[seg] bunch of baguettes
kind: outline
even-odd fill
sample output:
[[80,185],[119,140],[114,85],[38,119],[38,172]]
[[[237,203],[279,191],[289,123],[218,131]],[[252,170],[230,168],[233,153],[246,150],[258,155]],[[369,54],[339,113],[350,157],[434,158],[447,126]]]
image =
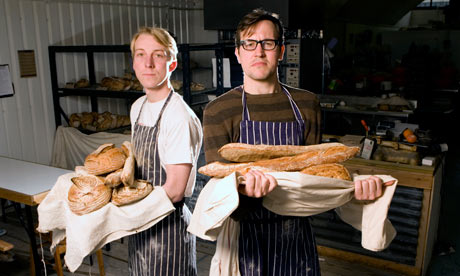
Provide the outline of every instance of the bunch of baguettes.
[[346,168],[338,163],[342,162],[355,156],[359,151],[359,147],[349,147],[339,143],[328,143],[306,146],[280,145],[252,145],[241,143],[229,143],[220,148],[218,152],[225,159],[234,163],[214,162],[200,168],[199,173],[213,177],[224,177],[234,172],[238,172],[244,175],[250,170],[254,169],[266,172],[289,171],[287,172],[298,171],[308,174],[313,175],[347,180],[351,180],[350,174]]
[[126,140],[119,149],[112,144],[104,144],[88,155],[85,159],[84,166],[78,166],[74,169],[79,176],[71,178],[73,184],[68,191],[68,204],[71,211],[77,215],[81,215],[89,213],[99,209],[111,201],[115,205],[120,206],[135,202],[147,196],[153,189],[152,185],[146,181],[142,180],[138,180],[134,178],[135,159],[131,143]]

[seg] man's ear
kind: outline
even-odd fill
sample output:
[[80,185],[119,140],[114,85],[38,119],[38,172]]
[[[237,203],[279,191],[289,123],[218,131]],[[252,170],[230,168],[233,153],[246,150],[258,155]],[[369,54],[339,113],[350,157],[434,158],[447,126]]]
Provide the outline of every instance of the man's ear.
[[280,51],[280,56],[278,57],[278,61],[282,61],[284,57],[285,47],[284,43],[282,46],[281,44]]
[[177,60],[178,59],[174,60],[169,64],[169,72],[173,72],[177,67]]
[[239,54],[239,48],[237,47],[235,47],[235,55],[239,64],[241,64]]

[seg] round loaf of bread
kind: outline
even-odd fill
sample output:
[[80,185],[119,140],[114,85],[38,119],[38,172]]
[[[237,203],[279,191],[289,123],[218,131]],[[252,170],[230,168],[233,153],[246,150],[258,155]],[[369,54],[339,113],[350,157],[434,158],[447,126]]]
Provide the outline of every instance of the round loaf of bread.
[[78,215],[83,215],[94,211],[99,209],[105,205],[110,201],[111,195],[111,189],[106,186],[101,178],[96,176],[89,175],[85,176],[73,177],[71,180],[73,183],[68,192],[68,203],[70,210],[74,213]]
[[153,189],[153,186],[148,182],[144,180],[135,180],[134,185],[130,187],[126,186],[121,186],[117,188],[113,189],[112,196],[112,203],[115,205],[120,206],[132,203],[140,200],[147,196]]
[[351,180],[351,177],[347,169],[342,165],[334,163],[329,163],[331,164],[324,164],[311,166],[301,170],[301,173],[318,176],[326,177],[345,180]]
[[88,155],[85,160],[84,165],[87,172],[93,175],[100,175],[112,172],[119,169],[123,167],[126,159],[127,158],[122,149],[114,147],[114,144],[105,144],[100,146],[97,150]]

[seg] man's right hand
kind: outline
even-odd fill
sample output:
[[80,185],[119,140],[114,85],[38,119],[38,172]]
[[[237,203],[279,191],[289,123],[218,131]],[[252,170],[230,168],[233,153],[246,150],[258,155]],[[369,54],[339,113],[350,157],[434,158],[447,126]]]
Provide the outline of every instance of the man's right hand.
[[272,176],[257,170],[251,170],[245,174],[245,183],[239,185],[238,190],[241,194],[251,197],[259,198],[264,196],[271,192],[278,184],[276,179]]

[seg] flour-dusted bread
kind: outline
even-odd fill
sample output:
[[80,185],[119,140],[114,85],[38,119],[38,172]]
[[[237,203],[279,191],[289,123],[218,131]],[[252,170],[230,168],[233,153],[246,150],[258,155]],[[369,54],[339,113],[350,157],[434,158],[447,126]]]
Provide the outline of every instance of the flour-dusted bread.
[[127,186],[121,186],[113,190],[112,195],[112,203],[115,205],[120,206],[132,203],[140,200],[147,196],[153,189],[153,186],[148,182],[144,180],[135,180],[133,185],[131,187]]
[[80,176],[90,175],[92,174],[89,174],[87,170],[86,170],[84,166],[76,166],[75,169],[75,173]]
[[135,160],[134,153],[133,151],[131,142],[127,141],[124,141],[122,145],[122,149],[125,154],[127,157],[125,161],[121,175],[121,180],[125,186],[133,186],[134,182],[135,166]]
[[326,143],[315,145],[302,146],[286,145],[253,145],[242,143],[230,143],[221,147],[218,152],[223,158],[229,161],[236,162],[250,162],[262,160],[267,159],[272,159],[282,157],[291,156],[306,152],[313,151],[323,150],[331,147],[340,146],[345,146],[340,143]]
[[311,166],[301,170],[301,173],[318,176],[326,177],[345,180],[350,180],[352,179],[348,171],[343,165],[335,163],[331,163],[333,164],[324,164]]
[[310,151],[292,156],[269,159],[245,163],[228,163],[214,162],[200,168],[198,172],[213,177],[224,177],[235,171],[247,171],[248,168],[258,167],[262,167],[267,170],[278,171],[299,171],[310,166],[329,163],[339,163],[354,157],[359,151],[359,147],[350,147],[342,145],[325,148],[327,149],[318,149],[314,151]]
[[105,177],[104,184],[111,188],[112,188],[116,187],[122,183],[121,176],[123,169],[119,169],[109,174]]
[[103,144],[96,150],[87,156],[84,163],[84,167],[90,174],[95,175],[100,175],[112,172],[119,169],[123,167],[126,159],[126,156],[121,148],[114,148],[114,144]]
[[70,210],[74,213],[78,215],[83,215],[94,211],[99,209],[105,205],[110,201],[112,192],[110,188],[104,185],[103,181],[100,177],[90,175],[86,176],[73,177],[71,180],[73,184],[70,188],[68,194],[68,203]]

